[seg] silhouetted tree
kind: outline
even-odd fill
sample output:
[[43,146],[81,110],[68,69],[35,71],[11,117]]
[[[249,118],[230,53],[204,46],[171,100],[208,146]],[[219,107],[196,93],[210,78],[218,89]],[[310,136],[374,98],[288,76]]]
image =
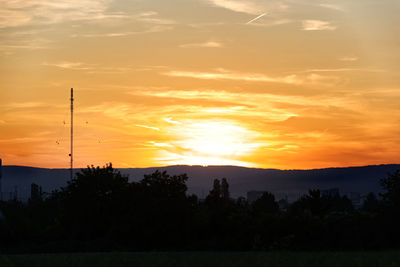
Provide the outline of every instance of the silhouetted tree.
[[197,202],[197,198],[187,197],[186,193],[187,189],[186,182],[188,178],[187,174],[175,175],[170,175],[165,171],[161,172],[157,170],[153,174],[144,175],[144,179],[139,182],[136,191],[137,197],[135,201],[138,202],[136,213],[134,220],[140,220],[135,237],[140,237],[142,246],[153,248],[164,248],[170,246],[175,246],[184,245],[189,238],[189,230],[193,223],[191,222],[194,206]]
[[36,184],[34,183],[32,183],[31,186],[31,195],[29,199],[29,203],[37,203],[42,201],[43,199],[43,195],[42,188]]
[[387,178],[381,180],[381,185],[386,192],[380,194],[382,197],[385,204],[394,208],[400,208],[400,170],[398,170],[393,173],[389,174]]
[[362,206],[361,210],[362,210],[366,212],[375,212],[377,211],[379,206],[379,202],[377,198],[374,193],[370,192],[366,197],[366,198]]
[[100,167],[91,166],[82,170],[65,187],[53,192],[47,197],[38,197],[39,187],[33,186],[33,197],[27,204],[13,200],[6,202],[0,201],[0,246],[0,252],[51,252],[121,250],[267,250],[273,249],[316,250],[382,249],[399,247],[400,233],[400,196],[400,171],[396,172],[381,181],[383,188],[382,201],[377,199],[372,193],[368,195],[361,211],[354,210],[350,200],[346,196],[321,194],[320,190],[311,190],[291,205],[287,211],[280,210],[273,194],[267,193],[250,205],[243,197],[235,201],[229,197],[229,184],[225,178],[221,180],[215,179],[209,194],[204,202],[198,200],[196,196],[188,196],[186,183],[188,179],[187,174],[173,175],[158,171],[144,175],[143,179],[137,182],[131,182],[111,165]]
[[226,179],[227,178],[223,178],[221,182],[221,198],[225,200],[229,200],[230,198],[229,185]]
[[279,212],[279,206],[277,202],[275,201],[275,197],[272,193],[268,192],[264,192],[263,195],[252,203],[252,208],[254,212],[259,213],[263,212],[266,213],[275,213]]
[[290,209],[291,213],[300,214],[306,212],[308,212],[314,215],[320,216],[326,212],[326,207],[324,207],[320,190],[309,190],[308,196],[307,194],[303,196],[291,205]]
[[128,187],[128,177],[124,176],[118,171],[114,170],[111,163],[101,168],[99,167],[89,166],[77,173],[74,179],[58,192],[54,193],[52,197],[58,200],[60,204],[59,209],[59,220],[67,230],[70,236],[80,239],[90,239],[104,236],[109,230],[112,223],[117,217],[121,215],[121,209],[126,208],[127,204],[124,200]]
[[148,193],[153,197],[169,199],[183,199],[186,197],[186,193],[187,189],[186,182],[188,178],[186,174],[176,175],[171,176],[165,171],[161,172],[157,170],[157,171],[151,174],[145,175],[144,174],[144,178],[139,183],[146,191]]
[[219,180],[218,179],[214,179],[213,183],[213,187],[209,194],[206,198],[206,202],[219,202],[219,201],[221,198],[221,184]]
[[320,190],[309,190],[308,195],[303,196],[298,200],[291,205],[290,210],[291,213],[300,214],[308,212],[315,216],[323,217],[331,212],[349,212],[354,209],[351,201],[345,196],[341,197],[338,195],[329,196],[331,195],[322,196]]

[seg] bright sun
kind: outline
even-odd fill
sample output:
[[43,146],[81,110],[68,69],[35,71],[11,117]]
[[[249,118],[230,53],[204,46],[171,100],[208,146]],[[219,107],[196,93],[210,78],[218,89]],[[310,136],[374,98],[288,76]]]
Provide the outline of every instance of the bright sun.
[[255,166],[248,162],[244,162],[240,159],[249,154],[259,146],[253,140],[256,133],[245,128],[233,122],[227,121],[201,121],[180,125],[176,125],[171,128],[172,139],[171,143],[174,149],[166,152],[171,160],[170,163],[177,164],[200,165],[230,165]]

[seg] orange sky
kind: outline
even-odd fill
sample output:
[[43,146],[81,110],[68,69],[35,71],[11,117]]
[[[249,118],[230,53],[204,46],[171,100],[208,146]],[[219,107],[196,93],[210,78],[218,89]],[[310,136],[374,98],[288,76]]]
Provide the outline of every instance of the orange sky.
[[396,0],[284,0],[134,0],[3,0],[0,6],[0,156],[6,165],[25,165],[45,167],[69,167],[69,88],[75,87],[75,144],[76,167],[111,162],[118,167],[141,167],[180,164],[207,165],[234,165],[271,168],[313,168],[390,163],[399,163],[400,147],[400,3]]

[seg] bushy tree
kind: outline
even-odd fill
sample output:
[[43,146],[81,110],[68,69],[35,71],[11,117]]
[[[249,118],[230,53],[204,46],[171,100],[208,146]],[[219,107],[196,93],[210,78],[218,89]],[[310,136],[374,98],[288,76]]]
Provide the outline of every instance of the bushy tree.
[[153,174],[144,175],[144,179],[143,179],[138,183],[145,188],[149,189],[151,194],[155,196],[165,197],[167,198],[184,197],[186,193],[187,189],[186,182],[188,178],[186,174],[176,175],[171,176],[165,171],[161,172],[157,170]]
[[381,202],[372,194],[368,195],[361,212],[353,209],[351,202],[347,197],[338,195],[324,195],[318,190],[312,190],[291,205],[288,211],[280,211],[272,193],[267,193],[250,205],[243,197],[235,201],[230,198],[228,181],[215,179],[209,194],[204,202],[198,201],[196,196],[187,196],[187,174],[173,175],[158,171],[146,175],[138,182],[131,182],[109,164],[102,167],[90,166],[86,169],[82,169],[66,186],[44,198],[24,203],[14,200],[7,202],[0,202],[0,211],[4,214],[0,219],[0,247],[2,251],[16,252],[63,251],[135,250],[248,250],[293,249],[297,250],[346,249],[377,249],[398,247],[400,238],[399,218],[400,202],[400,172],[395,172],[382,181],[383,190]]
[[112,223],[117,217],[121,215],[121,211],[128,205],[125,200],[128,190],[128,177],[124,176],[113,168],[111,163],[101,167],[89,166],[77,173],[74,179],[68,182],[68,185],[52,195],[50,201],[58,201],[59,215],[58,219],[66,229],[70,236],[79,239],[90,239],[104,236],[108,231]]
[[345,196],[341,197],[338,195],[328,196],[321,195],[320,190],[309,190],[308,195],[303,196],[298,200],[292,204],[289,211],[293,214],[300,214],[309,213],[314,216],[323,217],[332,212],[351,212],[354,208],[351,201]]
[[264,192],[263,195],[252,203],[252,208],[255,213],[275,213],[279,212],[279,206],[277,202],[275,201],[275,197],[272,193],[268,192]]
[[387,178],[381,180],[381,185],[386,192],[382,193],[381,194],[382,197],[385,204],[391,207],[396,208],[400,208],[400,170],[398,170],[393,173],[389,174]]
[[377,212],[379,206],[379,202],[377,198],[374,193],[370,192],[366,197],[362,206],[361,209],[362,210],[366,212]]

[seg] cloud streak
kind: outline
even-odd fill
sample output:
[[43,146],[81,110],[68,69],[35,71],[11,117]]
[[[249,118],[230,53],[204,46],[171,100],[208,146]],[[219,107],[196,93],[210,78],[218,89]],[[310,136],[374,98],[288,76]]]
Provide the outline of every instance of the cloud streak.
[[159,128],[145,125],[136,124],[135,126],[143,128],[145,128],[159,131],[161,130]]
[[80,62],[74,62],[64,61],[60,61],[62,62],[54,63],[48,63],[46,62],[42,63],[42,65],[47,66],[51,66],[63,69],[76,70],[88,70],[93,69],[93,65],[88,64]]
[[343,57],[339,59],[340,61],[351,62],[358,61],[359,59],[358,57],[352,56],[345,56],[347,57]]
[[337,27],[332,25],[331,24],[331,23],[327,21],[315,20],[303,20],[302,23],[303,30],[308,31],[321,31],[325,30],[332,31],[337,29]]
[[172,118],[164,118],[163,120],[169,123],[174,124],[183,124],[181,122],[173,120]]
[[113,74],[124,73],[132,71],[134,71],[134,69],[128,66],[129,67],[107,67],[96,64],[91,64],[80,62],[59,61],[61,62],[51,63],[46,62],[42,63],[43,66],[54,67],[61,69],[67,70],[78,71],[84,71],[89,74],[95,74],[99,73],[104,74]]
[[174,20],[161,18],[156,17],[158,14],[158,12],[153,11],[149,11],[147,12],[143,12],[136,16],[135,17],[137,21],[145,22],[147,23],[161,25],[169,25],[176,24],[176,22]]
[[320,5],[319,3],[319,6],[330,9],[338,11],[344,11],[344,8],[338,5],[325,3],[321,3]]
[[160,74],[173,77],[179,77],[199,79],[210,80],[235,80],[240,81],[259,82],[282,83],[293,84],[297,84],[300,82],[295,75],[290,75],[282,77],[273,77],[262,74],[247,73],[243,73],[227,72],[228,71],[220,72],[201,72],[179,71],[171,71],[167,72],[164,72]]
[[213,41],[207,41],[209,42],[197,43],[192,43],[180,45],[179,47],[184,48],[219,48],[223,47],[222,43]]
[[255,14],[259,13],[259,9],[261,8],[251,1],[233,0],[208,0],[210,3],[218,7],[220,7],[233,11],[237,12],[241,12],[251,14]]
[[22,26],[36,24],[46,24],[59,23],[64,21],[89,20],[95,20],[109,18],[120,18],[125,16],[119,13],[107,13],[107,8],[111,1],[109,0],[59,0],[55,1],[49,0],[33,0],[29,1],[21,0],[5,0],[0,11],[0,28]]

